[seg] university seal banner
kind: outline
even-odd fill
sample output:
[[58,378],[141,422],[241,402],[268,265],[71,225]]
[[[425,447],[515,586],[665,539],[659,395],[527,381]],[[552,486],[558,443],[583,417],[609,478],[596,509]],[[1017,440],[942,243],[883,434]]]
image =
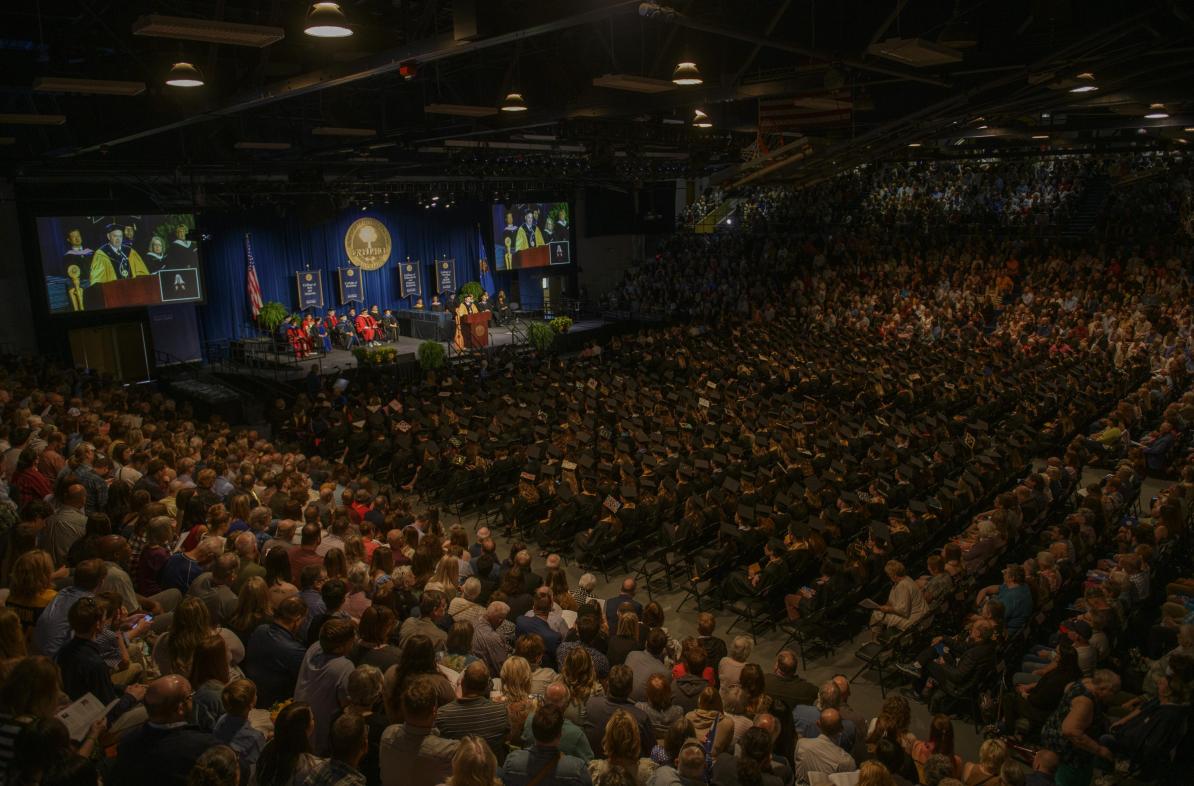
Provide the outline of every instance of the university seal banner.
[[455,271],[455,259],[444,259],[436,262],[436,272],[437,290],[439,294],[453,293],[457,291]]
[[419,269],[421,263],[415,262],[411,262],[409,259],[400,265],[400,295],[404,298],[414,296],[416,297],[421,296],[421,285]]
[[364,302],[363,281],[361,276],[355,267],[339,268],[338,273],[340,293],[340,302],[345,305],[351,302]]
[[390,259],[392,248],[391,236],[385,226],[379,221],[373,218],[366,217],[355,220],[347,231],[344,240],[346,255],[352,264],[364,270],[378,270]]
[[304,271],[296,274],[297,293],[300,311],[310,308],[322,308],[324,303],[322,279],[318,271]]

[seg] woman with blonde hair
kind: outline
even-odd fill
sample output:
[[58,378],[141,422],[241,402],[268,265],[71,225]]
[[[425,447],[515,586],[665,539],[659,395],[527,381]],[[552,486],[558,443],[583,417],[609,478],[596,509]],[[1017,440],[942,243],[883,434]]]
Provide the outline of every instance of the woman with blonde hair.
[[30,635],[32,630],[45,607],[53,600],[57,593],[53,586],[54,567],[50,553],[41,549],[33,549],[20,555],[13,566],[10,579],[10,593],[5,605],[16,613],[26,636]]
[[859,770],[858,786],[895,786],[894,780],[889,770],[881,762],[870,760],[862,763]]
[[427,581],[426,590],[438,590],[444,593],[449,604],[459,593],[459,585],[460,581],[459,570],[459,560],[455,557],[448,555],[440,559],[432,575]]
[[531,695],[531,680],[532,672],[529,662],[521,656],[513,655],[505,660],[500,670],[501,692],[498,701],[506,704],[510,728],[509,743],[515,744],[522,739],[526,719],[538,709],[539,701]]
[[595,782],[613,768],[619,768],[633,779],[636,786],[645,786],[658,766],[655,762],[648,758],[642,757],[640,732],[637,722],[626,710],[618,709],[612,715],[606,725],[602,742],[605,758],[591,760],[588,764],[589,774]]
[[458,749],[452,760],[452,773],[446,781],[446,786],[500,786],[501,782],[496,776],[497,760],[495,755],[483,738],[471,734],[461,738]]
[[967,786],[997,786],[1000,782],[1000,771],[1007,757],[1008,752],[1006,744],[1001,739],[988,739],[983,742],[979,750],[979,759],[977,763],[967,762],[963,770],[963,783]]
[[268,623],[272,617],[272,605],[269,589],[264,578],[257,575],[248,579],[242,586],[238,595],[237,605],[226,626],[244,642],[248,639],[258,626]]

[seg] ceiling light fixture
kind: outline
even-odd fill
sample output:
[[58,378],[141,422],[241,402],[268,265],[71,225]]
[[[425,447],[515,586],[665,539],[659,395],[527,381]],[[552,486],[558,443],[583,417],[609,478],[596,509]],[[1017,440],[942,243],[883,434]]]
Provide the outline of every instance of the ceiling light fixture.
[[908,143],[908,148],[918,148],[922,146],[922,143],[918,142]]
[[522,95],[518,92],[510,92],[507,95],[500,109],[505,112],[525,112],[528,108]]
[[694,62],[688,61],[682,61],[675,66],[671,81],[675,84],[681,86],[694,86],[703,84],[703,79],[697,66]]
[[1097,91],[1099,88],[1094,85],[1082,85],[1072,88],[1071,88],[1069,92],[1074,93],[1085,93]]
[[1167,112],[1161,111],[1154,111],[1148,113],[1144,115],[1145,119],[1159,120],[1160,119],[1166,119],[1170,116]]
[[1032,135],[1032,139],[1037,140],[1045,140],[1049,139],[1049,135],[1045,134],[1035,134],[1037,135]]
[[1092,72],[1086,71],[1088,72],[1081,72],[1075,75],[1075,78],[1089,81],[1093,81],[1095,77]]
[[694,115],[692,123],[695,128],[709,128],[713,125],[707,113],[700,109],[696,109]]
[[175,87],[190,88],[203,86],[205,82],[201,71],[195,66],[188,62],[178,62],[173,65],[166,80],[166,84]]
[[338,3],[332,2],[317,2],[312,4],[307,16],[304,32],[309,36],[323,38],[339,38],[353,36],[353,31],[347,26],[347,20]]

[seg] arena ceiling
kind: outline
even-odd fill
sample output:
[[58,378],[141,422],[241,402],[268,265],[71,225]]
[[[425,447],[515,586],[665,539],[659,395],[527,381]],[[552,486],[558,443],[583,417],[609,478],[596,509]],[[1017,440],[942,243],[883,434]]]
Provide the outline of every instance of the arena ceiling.
[[[280,190],[323,189],[330,182],[402,192],[436,180],[473,193],[597,182],[632,185],[679,177],[810,182],[875,158],[1186,144],[1194,67],[1194,19],[1187,3],[1171,0],[686,0],[655,3],[611,0],[346,0],[339,4],[353,36],[321,39],[304,33],[309,3],[284,0],[26,0],[0,4],[0,170],[19,179],[154,178],[217,188],[237,181]],[[203,75],[201,88],[166,86],[173,62],[191,62]],[[689,87],[671,83],[678,62],[694,62],[704,81]],[[499,111],[511,91],[524,96],[526,112]],[[694,126],[697,109],[706,114],[711,127]]]

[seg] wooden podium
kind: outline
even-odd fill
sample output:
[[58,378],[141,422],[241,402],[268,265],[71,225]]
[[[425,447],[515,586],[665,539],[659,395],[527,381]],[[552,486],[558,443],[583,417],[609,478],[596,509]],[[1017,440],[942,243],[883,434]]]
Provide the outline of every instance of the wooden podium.
[[474,314],[467,314],[460,317],[462,339],[465,347],[471,349],[486,348],[489,344],[488,324],[491,318],[491,311],[482,311]]
[[162,302],[158,275],[147,275],[98,284],[93,284],[84,290],[84,305],[86,311],[139,306],[156,305]]
[[550,250],[547,244],[535,247],[525,249],[515,252],[513,265],[514,269],[520,269],[546,267],[550,265]]

